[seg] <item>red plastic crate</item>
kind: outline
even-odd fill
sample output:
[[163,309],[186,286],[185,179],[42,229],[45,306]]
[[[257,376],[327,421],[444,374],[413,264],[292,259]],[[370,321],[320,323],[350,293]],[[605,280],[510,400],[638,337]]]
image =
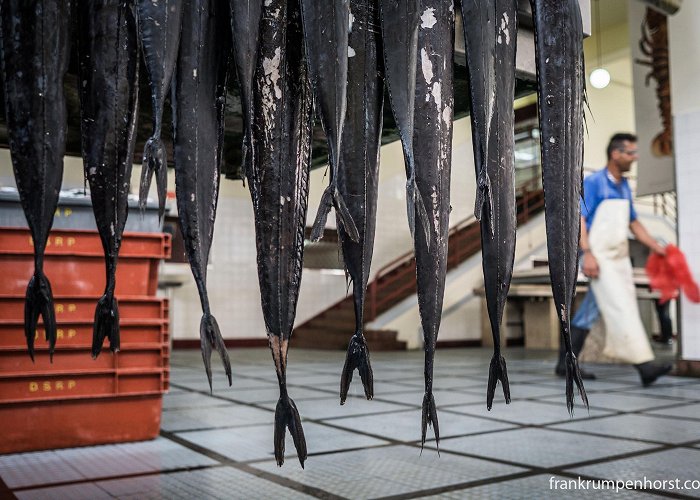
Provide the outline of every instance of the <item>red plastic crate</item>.
[[[85,296],[102,294],[106,283],[104,255],[99,235],[96,231],[56,230],[50,233],[45,254],[44,272],[50,281],[54,295],[68,295]],[[124,233],[118,261],[116,279],[116,295],[154,295],[156,291],[159,260],[170,257],[171,247],[170,235],[163,233]],[[29,230],[25,228],[0,228],[0,268],[4,277],[0,282],[0,294],[16,294],[25,292],[27,284],[34,270],[33,245]]]
[[160,429],[162,401],[162,393],[144,395],[69,400],[59,401],[37,402],[0,405],[0,426],[3,430],[3,435],[0,441],[0,453],[9,453],[101,444],[146,440],[156,438]]
[[19,376],[0,375],[0,403],[4,404],[35,401],[53,401],[58,404],[63,404],[65,400],[80,398],[100,398],[124,395],[161,394],[167,390],[169,383],[168,369],[158,368],[150,369],[116,369],[85,371],[78,373],[62,373],[58,374],[40,373],[26,373]]
[[[168,299],[157,297],[123,296],[117,296],[119,307],[120,322],[131,319],[139,320],[144,319],[168,319]],[[86,322],[93,323],[95,310],[99,296],[87,297],[64,296],[54,295],[54,301],[57,323],[62,324],[77,322]],[[25,298],[24,294],[16,294],[12,295],[0,295],[0,320],[24,322],[24,306]]]
[[[154,344],[169,344],[168,322],[160,319],[132,320],[120,320],[120,341],[123,349],[133,345]],[[92,344],[93,328],[93,322],[85,322],[65,323],[57,324],[57,338],[56,347],[57,351],[67,348],[90,348]],[[20,321],[0,321],[0,350],[9,349],[26,349],[26,340],[24,334],[24,323]],[[35,336],[35,350],[47,349],[43,327],[39,326]],[[109,348],[109,341],[105,339],[104,347]]]

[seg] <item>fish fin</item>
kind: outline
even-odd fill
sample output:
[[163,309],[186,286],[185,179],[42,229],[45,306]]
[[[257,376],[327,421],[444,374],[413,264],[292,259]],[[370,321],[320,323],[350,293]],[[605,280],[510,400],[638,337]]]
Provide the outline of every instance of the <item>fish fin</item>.
[[589,408],[589,404],[586,392],[583,383],[580,371],[576,357],[573,353],[567,352],[565,357],[566,377],[566,390],[567,408],[571,416],[573,416],[574,400],[574,383],[576,384],[581,398],[587,409]]
[[348,348],[340,384],[340,404],[343,405],[346,400],[350,384],[352,380],[354,369],[357,368],[361,378],[366,398],[370,401],[373,397],[373,374],[370,362],[369,350],[363,335],[360,333],[354,335],[351,339]]
[[141,212],[145,211],[147,202],[148,194],[153,176],[155,173],[158,190],[159,204],[159,217],[162,218],[164,211],[167,186],[167,170],[165,164],[165,149],[163,143],[159,137],[154,136],[149,138],[144,147],[143,162],[139,190],[139,207]]
[[216,349],[219,353],[224,366],[230,387],[232,384],[232,376],[229,356],[227,351],[217,322],[213,315],[206,313],[201,317],[200,328],[200,338],[202,355],[211,392],[213,391],[212,382],[211,359],[212,348]]
[[437,411],[434,399],[432,392],[426,392],[422,404],[422,427],[421,450],[425,443],[428,424],[433,427],[436,440],[436,445],[439,452],[439,431]]
[[46,340],[49,342],[49,354],[52,361],[56,340],[56,324],[55,313],[51,288],[49,281],[43,273],[39,272],[35,272],[28,284],[26,292],[25,311],[25,334],[30,357],[34,362],[34,342],[39,315],[43,317]]
[[511,399],[505,358],[499,354],[494,354],[490,363],[488,384],[487,389],[487,409],[490,411],[492,407],[496,386],[500,380],[503,390],[506,404],[510,404]]
[[120,347],[119,324],[119,315],[117,298],[110,294],[104,294],[98,301],[95,312],[93,333],[92,354],[94,360],[101,352],[105,337],[110,340],[110,349],[114,352],[119,351]]
[[320,240],[323,236],[323,232],[328,215],[333,204],[333,186],[329,185],[325,190],[322,196],[310,236],[311,241],[316,242]]
[[343,198],[339,191],[336,189],[333,196],[334,200],[334,205],[338,215],[338,219],[343,226],[346,232],[353,242],[359,242],[359,234],[358,230]]
[[492,238],[494,233],[493,209],[493,205],[491,181],[490,178],[484,169],[478,176],[475,209],[474,213],[477,220],[481,221],[483,217],[485,208],[489,219],[489,224]]
[[427,250],[430,250],[430,224],[427,210],[414,178],[407,181],[407,205],[409,225],[412,237],[415,238],[415,225],[416,213],[425,233],[425,238]]
[[288,428],[293,439],[300,463],[302,468],[307,457],[307,451],[305,438],[299,413],[293,400],[287,396],[282,396],[278,401],[275,412],[274,443],[274,452],[277,463],[280,467],[284,464],[285,438],[286,428]]

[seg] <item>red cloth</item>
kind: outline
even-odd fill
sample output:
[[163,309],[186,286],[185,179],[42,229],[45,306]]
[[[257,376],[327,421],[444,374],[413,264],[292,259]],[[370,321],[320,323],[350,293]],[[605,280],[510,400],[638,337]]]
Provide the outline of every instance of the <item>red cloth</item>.
[[684,255],[676,246],[670,244],[666,246],[666,256],[655,254],[650,255],[645,268],[650,280],[650,287],[661,292],[660,302],[663,303],[678,296],[678,288],[682,289],[687,298],[693,302],[700,302],[700,290],[693,278]]

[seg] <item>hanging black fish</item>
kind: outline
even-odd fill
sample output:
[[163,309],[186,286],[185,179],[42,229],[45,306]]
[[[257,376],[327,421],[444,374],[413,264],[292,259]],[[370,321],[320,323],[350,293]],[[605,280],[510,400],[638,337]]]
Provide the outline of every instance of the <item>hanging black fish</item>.
[[116,283],[115,274],[122,236],[128,213],[128,200],[138,103],[139,50],[133,1],[115,0],[79,0],[80,62],[80,86],[82,153],[86,177],[89,183],[93,209],[105,255],[106,267],[106,286],[104,295],[99,299],[95,314],[92,353],[94,358],[100,353],[105,336],[109,338],[111,350],[116,351],[120,348],[118,303],[114,295]]
[[472,135],[477,181],[475,216],[481,223],[481,234],[485,291],[494,344],[494,355],[490,364],[487,392],[487,408],[491,410],[496,386],[501,381],[506,403],[510,403],[510,393],[505,359],[501,354],[501,323],[514,265],[517,219],[515,189],[514,146],[514,109],[515,59],[517,35],[517,2],[513,0],[469,0],[462,2],[463,24],[470,86]]
[[171,98],[173,113],[175,179],[178,214],[186,252],[199,294],[203,313],[200,324],[200,335],[202,355],[210,388],[212,387],[211,359],[212,348],[219,352],[230,386],[232,382],[230,361],[218,324],[211,312],[206,287],[207,267],[212,241],[218,196],[222,155],[226,80],[231,47],[228,5],[222,0],[184,0],[183,5],[183,25],[181,37],[181,46],[174,78]]
[[139,194],[139,207],[144,211],[153,174],[155,172],[159,202],[159,218],[164,215],[167,187],[167,160],[164,146],[161,137],[164,103],[169,90],[178,53],[182,20],[182,0],[136,0],[139,39],[142,49],[151,91],[153,130],[153,134],[145,144]]
[[389,94],[392,109],[402,143],[407,177],[406,192],[408,221],[411,235],[414,236],[417,215],[425,229],[425,239],[428,245],[430,241],[428,216],[424,201],[418,194],[416,185],[415,162],[413,143],[418,32],[420,21],[421,0],[380,0],[381,28],[384,51],[385,79]]
[[311,234],[311,241],[318,241],[322,236],[327,217],[331,208],[335,208],[338,220],[353,241],[358,241],[358,231],[342,195],[338,188],[338,173],[344,121],[345,122],[348,57],[349,0],[301,0],[303,32],[310,77],[321,119],[327,138],[331,171],[330,184],[323,193]]
[[354,371],[358,369],[367,399],[373,399],[373,376],[367,344],[363,334],[365,295],[372,257],[375,232],[378,189],[378,172],[381,141],[384,93],[382,52],[378,0],[350,0],[350,30],[348,42],[348,71],[347,108],[338,173],[338,189],[344,199],[348,200],[348,209],[358,231],[358,242],[353,241],[340,220],[337,224],[346,270],[352,280],[356,323],[355,331],[350,341],[340,383],[340,395],[341,405],[345,402]]
[[65,148],[66,108],[63,92],[63,80],[67,67],[69,52],[70,21],[70,1],[4,0],[0,4],[0,36],[4,98],[12,163],[21,203],[32,237],[34,252],[35,271],[27,286],[25,308],[25,334],[30,357],[34,360],[34,338],[39,315],[43,318],[46,339],[49,343],[49,355],[53,356],[57,331],[51,286],[43,270],[44,252],[58,201],[63,171],[63,156]]
[[[437,411],[432,391],[434,354],[441,320],[446,273],[449,225],[451,156],[452,150],[453,108],[454,9],[452,0],[422,0],[418,44],[415,104],[415,119],[413,135],[417,194],[425,203],[428,214],[428,226],[424,227],[423,218],[416,218],[416,234],[414,238],[414,248],[416,260],[418,303],[424,339],[425,359],[425,392],[422,408],[422,444],[425,444],[427,425],[432,425],[439,446],[439,433]],[[428,242],[418,235],[424,232],[429,236]]]
[[577,0],[531,0],[535,33],[538,102],[547,242],[552,289],[563,340],[566,348],[566,390],[567,408],[573,415],[574,397],[574,382],[577,386],[582,400],[588,407],[588,402],[577,360],[572,351],[570,332],[570,316],[577,278],[577,254],[580,231],[580,208],[579,203],[582,181],[585,81],[582,20]]
[[252,138],[253,106],[252,90],[257,59],[259,42],[259,34],[263,0],[230,0],[231,20],[231,28],[233,39],[233,49],[239,84],[244,127],[244,135],[242,153],[244,169],[247,174],[253,161],[252,156],[253,152],[251,144]]
[[263,10],[258,60],[254,83],[253,158],[248,175],[255,219],[258,271],[263,315],[280,389],[280,397],[275,410],[274,449],[277,464],[281,466],[284,461],[286,427],[290,430],[302,468],[307,457],[307,448],[298,410],[287,392],[286,376],[287,354],[295,316],[302,271],[304,232],[307,208],[313,110],[312,95],[305,62],[298,0],[266,0]]

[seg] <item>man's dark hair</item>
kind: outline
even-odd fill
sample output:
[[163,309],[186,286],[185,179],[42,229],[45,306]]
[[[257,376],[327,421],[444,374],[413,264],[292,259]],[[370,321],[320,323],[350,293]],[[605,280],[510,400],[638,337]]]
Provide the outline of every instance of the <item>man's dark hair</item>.
[[637,143],[637,136],[633,134],[629,133],[617,133],[612,136],[607,147],[607,157],[610,161],[613,150],[619,150],[624,148],[624,141]]

